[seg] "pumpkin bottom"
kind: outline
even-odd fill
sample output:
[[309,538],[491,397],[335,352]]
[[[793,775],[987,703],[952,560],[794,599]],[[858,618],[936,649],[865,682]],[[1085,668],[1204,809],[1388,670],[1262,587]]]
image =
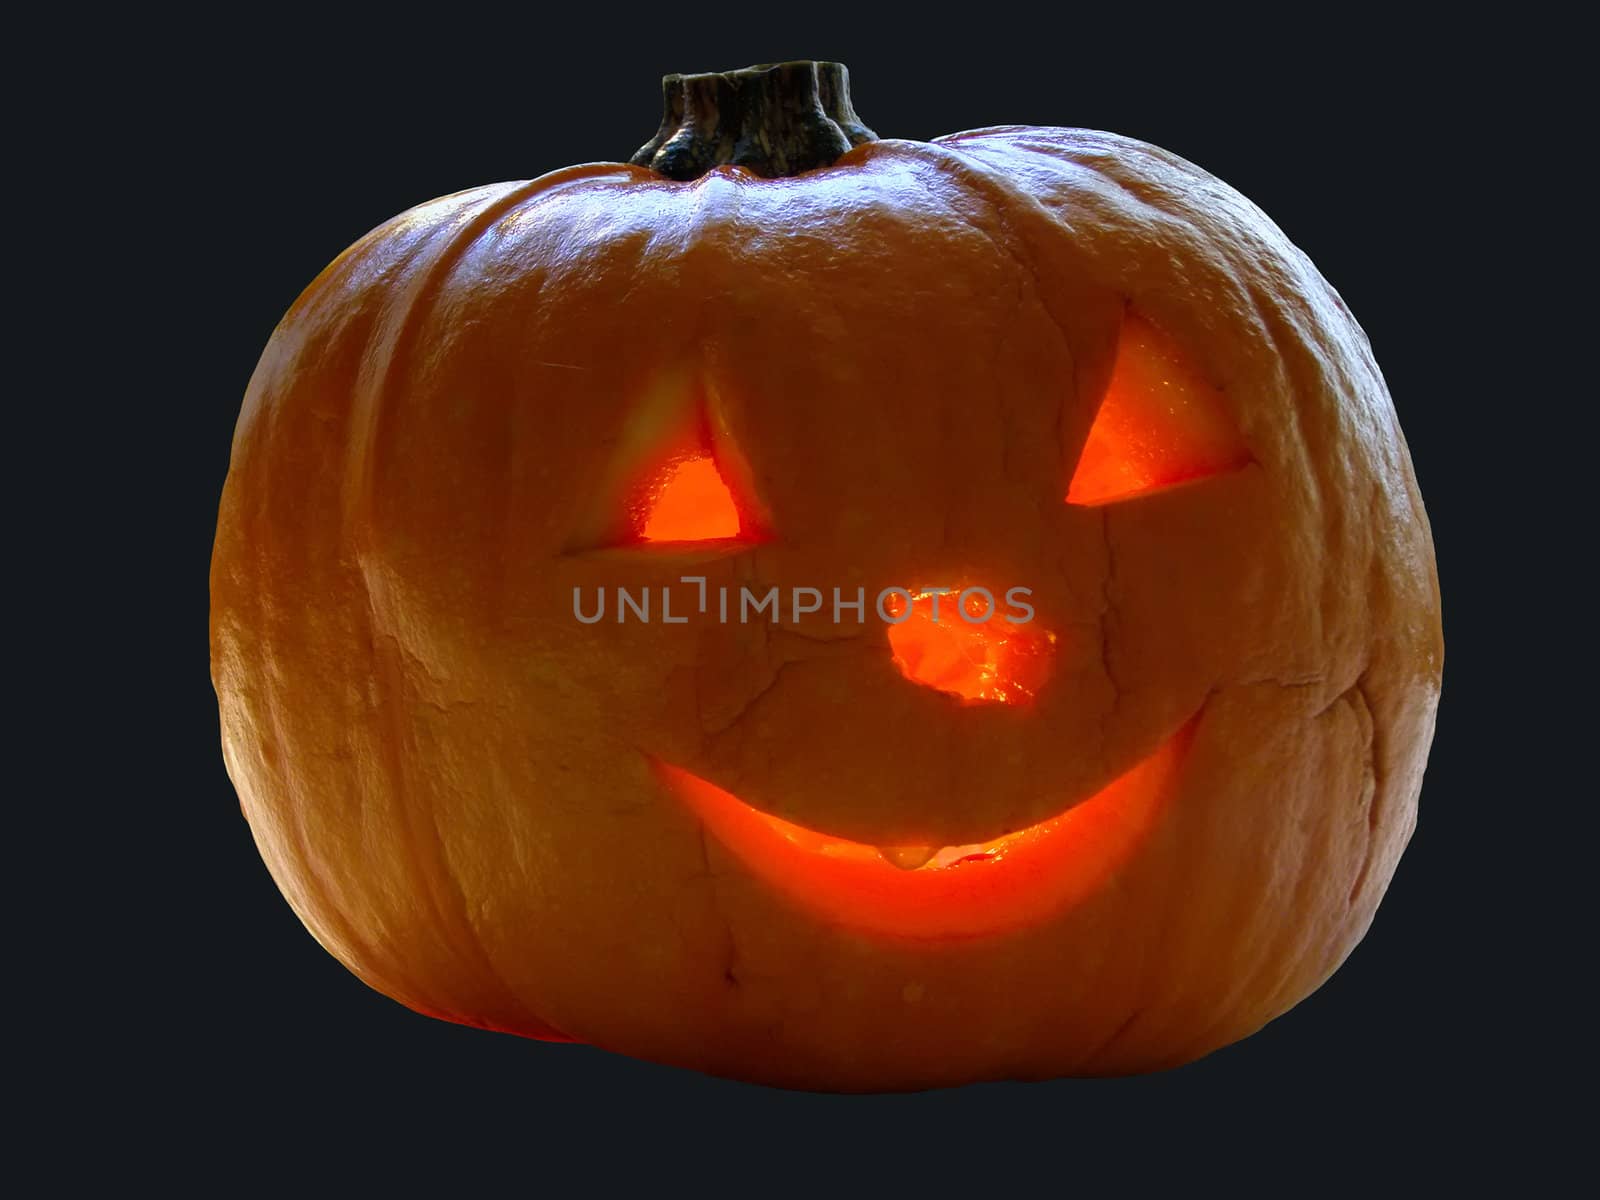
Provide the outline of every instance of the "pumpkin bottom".
[[432,971],[388,992],[429,1015],[540,1039],[580,1041],[618,1053],[753,1082],[824,1091],[909,1090],[988,1080],[1131,1074],[1179,1066],[1248,1035],[1298,1002],[1332,973],[1365,932],[1415,822],[1415,780],[1375,776],[1367,698],[1355,688],[1331,705],[1305,692],[1265,684],[1223,689],[1154,752],[1102,792],[1007,840],[912,869],[885,861],[882,851],[775,820],[689,773],[659,763],[644,770],[655,799],[627,820],[636,837],[655,843],[662,876],[621,891],[582,890],[590,911],[537,908],[525,882],[476,874],[476,884],[506,908],[476,929],[495,979],[516,990],[517,1008],[493,1008],[484,1001],[490,980]]

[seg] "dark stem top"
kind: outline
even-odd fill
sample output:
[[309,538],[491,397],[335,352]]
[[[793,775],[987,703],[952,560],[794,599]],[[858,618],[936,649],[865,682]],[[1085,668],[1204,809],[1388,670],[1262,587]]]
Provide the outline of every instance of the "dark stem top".
[[667,76],[663,78],[664,116],[656,136],[631,157],[631,163],[647,166],[673,180],[691,180],[720,164],[736,164],[766,178],[785,177],[832,164],[853,146],[877,139],[875,134],[861,123],[851,106],[847,67],[838,63],[798,61],[755,66],[731,72]]

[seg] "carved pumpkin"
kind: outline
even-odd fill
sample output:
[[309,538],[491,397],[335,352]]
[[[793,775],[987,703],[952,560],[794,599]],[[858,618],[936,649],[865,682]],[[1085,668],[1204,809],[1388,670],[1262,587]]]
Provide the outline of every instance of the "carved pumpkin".
[[579,1039],[629,1054],[787,1086],[857,1089],[1147,1070],[1183,1063],[1251,1032],[1318,987],[1366,931],[1412,828],[1442,668],[1439,604],[1429,531],[1393,408],[1365,337],[1330,286],[1258,209],[1217,179],[1159,148],[1103,132],[1006,126],[920,142],[875,140],[850,111],[841,68],[804,63],[667,81],[668,119],[634,164],[581,166],[421,204],[359,241],[316,280],[281,321],[250,383],[233,446],[212,566],[212,657],[228,769],[271,875],[315,937],[370,985],[425,1014],[533,1037]]

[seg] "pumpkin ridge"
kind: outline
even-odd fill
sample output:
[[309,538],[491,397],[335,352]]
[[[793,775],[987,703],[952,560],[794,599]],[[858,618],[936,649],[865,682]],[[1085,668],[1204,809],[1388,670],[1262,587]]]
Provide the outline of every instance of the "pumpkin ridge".
[[[381,377],[364,385],[359,379],[352,405],[350,455],[356,468],[350,472],[344,504],[347,537],[364,591],[373,666],[388,679],[395,696],[413,692],[398,633],[380,619],[372,576],[373,564],[360,531],[370,529],[376,448],[383,440],[383,429],[395,417],[394,395],[409,364],[417,331],[437,299],[443,283],[480,237],[506,214],[574,184],[617,172],[618,168],[604,164],[590,164],[557,171],[511,186],[433,247],[435,257],[410,284],[403,305],[389,314],[373,340],[389,345]],[[468,936],[456,943],[476,951],[470,955],[514,1009],[546,1027],[494,965],[473,920],[431,805],[426,807],[434,852],[428,852],[426,830],[416,822],[415,789],[409,784],[404,755],[398,752],[403,732],[398,709],[385,704],[379,718],[388,728],[382,743],[388,759],[388,775],[397,793],[394,808],[406,816],[406,842],[421,877],[429,882],[429,900],[438,921],[459,926]],[[427,1007],[457,1016],[432,1000]],[[379,643],[395,646],[392,653],[381,649]]]

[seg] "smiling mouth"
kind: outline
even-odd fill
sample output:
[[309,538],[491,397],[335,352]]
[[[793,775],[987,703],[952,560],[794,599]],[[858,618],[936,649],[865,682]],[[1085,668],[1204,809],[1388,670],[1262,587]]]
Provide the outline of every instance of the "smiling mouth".
[[681,768],[657,761],[652,764],[664,787],[694,814],[708,833],[753,876],[818,918],[836,924],[887,935],[928,939],[975,937],[1024,927],[1060,913],[1097,893],[1145,841],[1170,800],[1175,776],[1190,746],[1197,717],[1166,739],[1155,751],[1095,794],[1032,826],[980,843],[940,847],[880,847],[826,835],[753,808],[730,793]]

